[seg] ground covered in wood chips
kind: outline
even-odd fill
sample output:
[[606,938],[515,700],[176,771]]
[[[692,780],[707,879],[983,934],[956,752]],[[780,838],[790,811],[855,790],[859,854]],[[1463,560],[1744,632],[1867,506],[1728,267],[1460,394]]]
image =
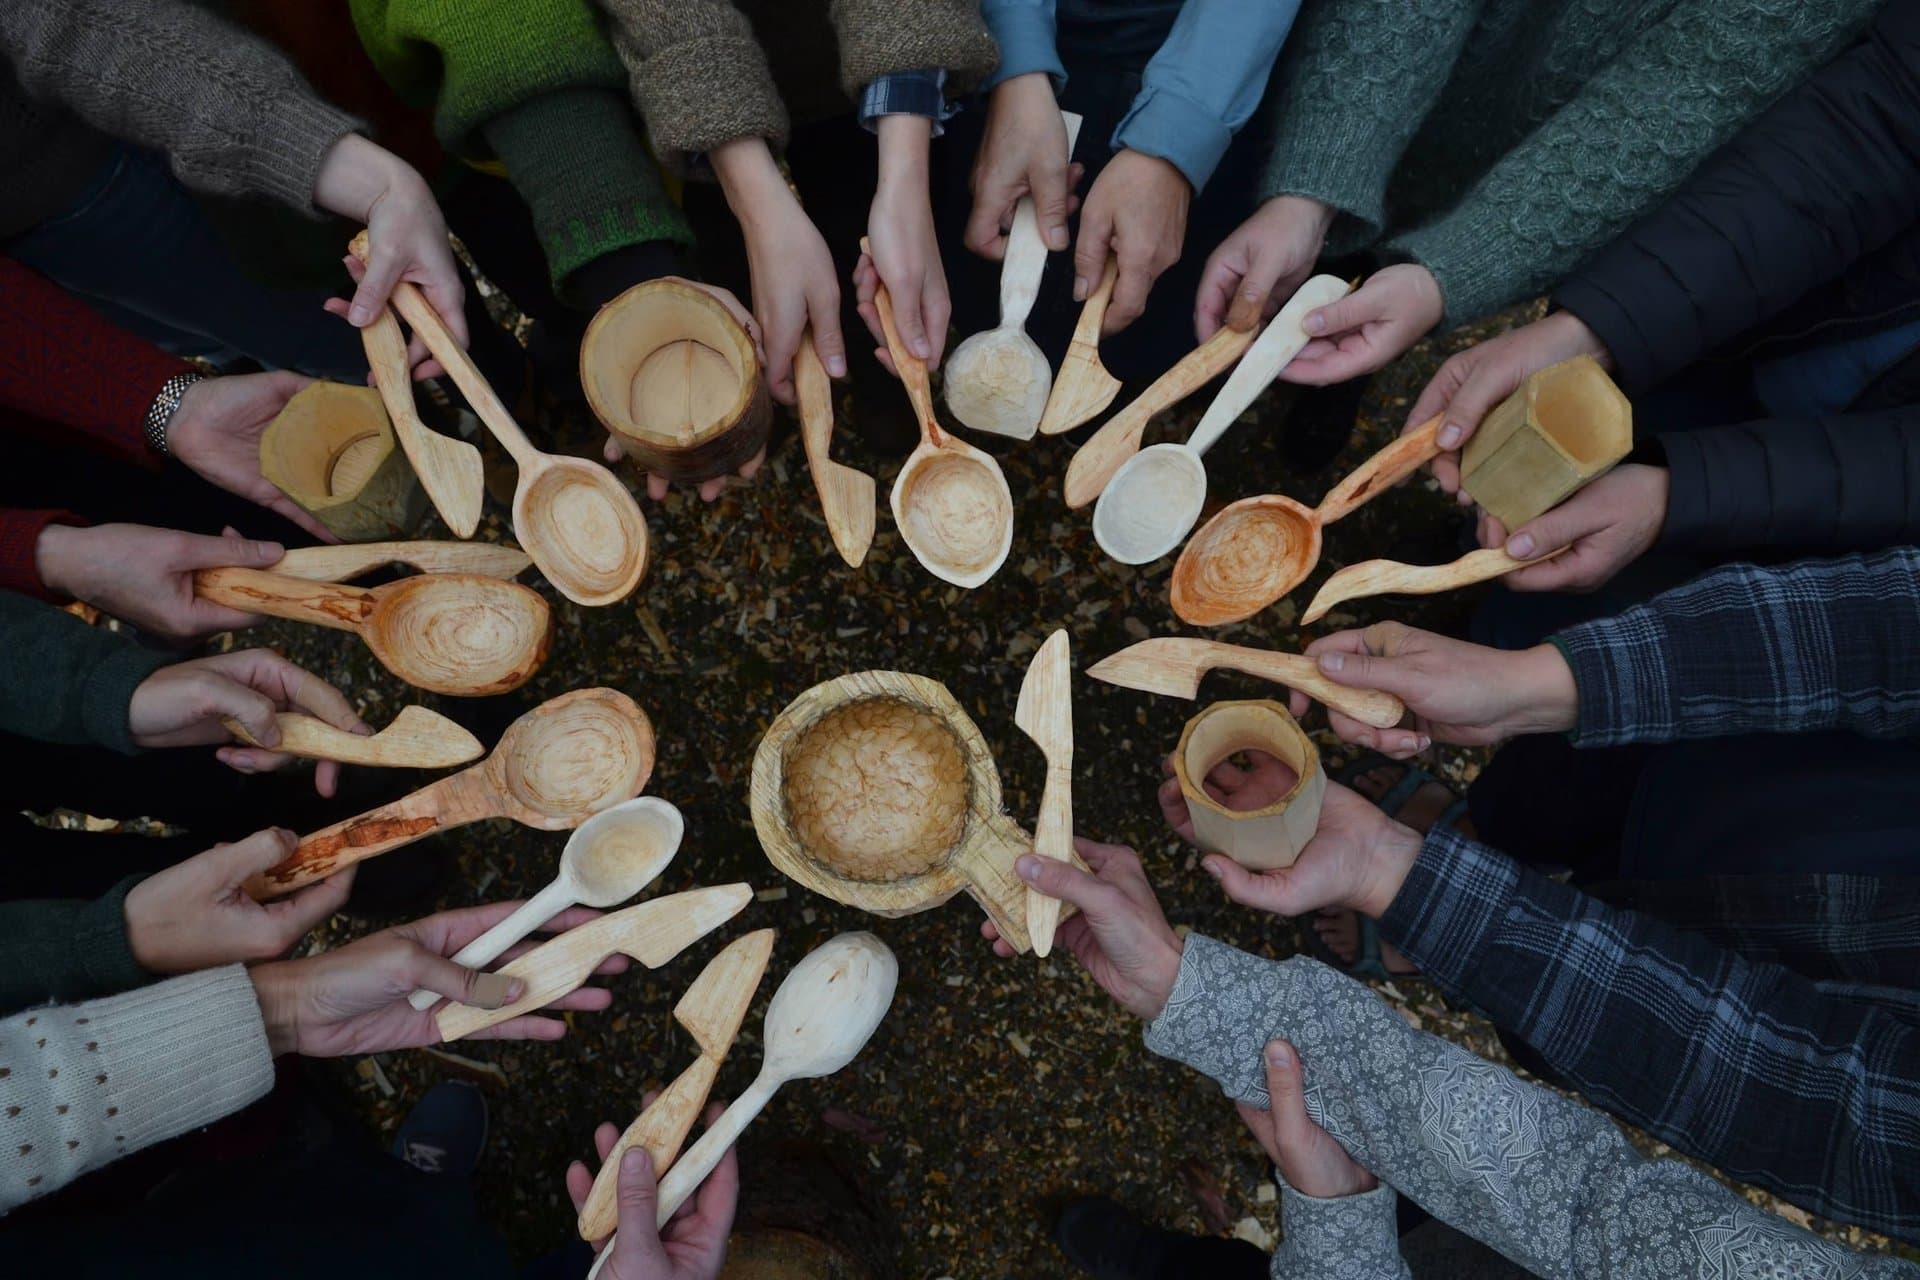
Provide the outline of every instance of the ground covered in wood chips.
[[[1069,1269],[1049,1240],[1050,1205],[1077,1192],[1108,1192],[1160,1223],[1272,1242],[1275,1206],[1263,1158],[1213,1084],[1144,1051],[1137,1022],[1107,1001],[1066,957],[996,961],[978,935],[981,912],[965,897],[911,918],[879,921],[790,884],[762,856],[747,813],[752,753],[772,718],[804,688],[851,671],[890,667],[942,680],[977,722],[998,759],[1008,811],[1029,827],[1038,804],[1044,761],[1012,720],[1019,683],[1036,646],[1056,627],[1070,629],[1076,671],[1136,639],[1185,632],[1166,602],[1171,558],[1138,570],[1110,563],[1093,543],[1088,512],[1067,511],[1059,487],[1072,448],[1065,440],[975,441],[1001,457],[1014,497],[1018,525],[1007,566],[984,588],[966,593],[935,580],[908,555],[883,504],[900,460],[873,458],[849,429],[844,396],[838,456],[879,476],[883,512],[865,567],[849,570],[833,552],[795,432],[783,421],[759,479],[708,507],[684,491],[647,508],[652,566],[633,599],[606,609],[578,609],[528,574],[553,603],[559,628],[551,660],[519,693],[480,704],[413,694],[379,669],[348,636],[277,626],[266,638],[344,687],[376,727],[416,699],[471,724],[487,743],[521,710],[575,688],[606,684],[630,693],[654,720],[660,757],[648,790],[685,810],[688,839],[652,893],[745,878],[760,894],[739,918],[662,969],[615,977],[610,1011],[575,1017],[570,1035],[554,1045],[465,1045],[325,1067],[384,1135],[434,1081],[458,1075],[487,1081],[493,1131],[478,1185],[485,1209],[524,1259],[559,1245],[573,1232],[560,1174],[569,1160],[588,1155],[595,1123],[632,1119],[644,1090],[672,1079],[692,1058],[692,1042],[670,1019],[680,993],[725,941],[755,927],[778,928],[774,959],[715,1095],[735,1095],[759,1069],[761,1015],[780,976],[809,949],[841,930],[872,929],[899,955],[902,980],[890,1015],[857,1061],[834,1077],[786,1086],[750,1132],[744,1183],[751,1201],[762,1154],[776,1139],[805,1142],[857,1180],[903,1277],[1055,1276]],[[1303,947],[1295,925],[1233,907],[1160,821],[1154,799],[1161,761],[1198,705],[1075,679],[1075,813],[1080,832],[1139,848],[1171,920],[1266,955],[1285,956]],[[1424,349],[1376,383],[1354,445],[1321,474],[1289,474],[1275,452],[1287,394],[1272,392],[1209,459],[1216,504],[1272,487],[1309,503],[1398,427],[1438,353]],[[529,894],[551,879],[564,838],[494,821],[390,857],[445,862],[451,871],[410,913]],[[1339,524],[1305,593],[1344,563],[1381,556],[1435,564],[1457,554],[1460,515],[1423,477]],[[1429,986],[1407,981],[1385,991],[1412,1022],[1498,1056],[1489,1028],[1446,1007]],[[1458,630],[1474,597],[1370,600],[1334,614],[1326,628],[1388,616]],[[1208,634],[1232,642],[1293,650],[1312,637],[1295,624],[1302,592],[1250,621]],[[549,409],[544,434],[579,453],[597,445],[579,415]],[[1208,677],[1202,699],[1273,695],[1273,687],[1228,672]],[[1206,392],[1156,424],[1148,438],[1182,439],[1211,395]],[[482,538],[503,539],[511,470],[498,470]],[[1464,783],[1477,765],[1470,753],[1440,753],[1441,772]],[[1312,717],[1330,769],[1349,756]],[[328,940],[342,943],[376,922],[339,922]]]

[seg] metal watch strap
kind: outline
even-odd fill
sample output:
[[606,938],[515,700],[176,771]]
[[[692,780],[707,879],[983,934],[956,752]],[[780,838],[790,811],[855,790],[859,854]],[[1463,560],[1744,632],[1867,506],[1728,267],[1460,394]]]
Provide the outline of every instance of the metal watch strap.
[[170,453],[167,440],[168,424],[181,403],[188,388],[203,379],[203,375],[189,372],[172,376],[163,383],[147,412],[144,423],[145,439],[151,449],[165,456]]

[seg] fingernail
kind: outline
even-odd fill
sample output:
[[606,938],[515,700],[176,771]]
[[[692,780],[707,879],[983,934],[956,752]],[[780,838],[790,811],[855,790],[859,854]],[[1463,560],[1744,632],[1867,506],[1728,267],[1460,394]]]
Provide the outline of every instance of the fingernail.
[[1423,734],[1419,734],[1417,738],[1418,749],[1423,751],[1427,749],[1431,746],[1431,739],[1429,735]]
[[1061,226],[1054,226],[1047,231],[1047,242],[1051,250],[1060,251],[1068,248],[1069,238],[1066,229]]
[[276,561],[284,556],[284,547],[277,542],[270,541],[256,543],[256,553],[258,557],[265,560]]
[[1527,559],[1532,558],[1535,548],[1534,540],[1531,534],[1521,533],[1513,537],[1508,544],[1508,553],[1518,559]]
[[1439,446],[1443,449],[1453,449],[1459,444],[1463,431],[1461,427],[1453,423],[1447,423],[1442,427],[1437,437]]
[[910,344],[915,355],[926,360],[931,354],[930,344],[923,338],[917,338]]
[[1039,863],[1037,858],[1031,855],[1024,855],[1016,861],[1016,872],[1022,879],[1030,881],[1036,879],[1039,869]]
[[1344,654],[1337,652],[1329,652],[1320,655],[1320,666],[1323,671],[1330,672],[1337,672],[1343,669],[1344,663]]
[[1286,1045],[1281,1042],[1273,1042],[1267,1046],[1266,1057],[1270,1066],[1276,1069],[1286,1070],[1291,1064],[1291,1056]]
[[840,354],[833,354],[826,359],[825,364],[830,376],[837,378],[844,377],[847,372],[847,364],[844,356]]
[[363,304],[356,303],[350,306],[349,315],[350,323],[357,327],[363,327],[370,323],[371,317],[371,309]]
[[622,1172],[631,1175],[637,1175],[642,1173],[647,1169],[648,1154],[643,1148],[636,1146],[628,1149],[622,1156],[621,1165]]
[[1218,882],[1222,880],[1224,873],[1222,867],[1214,860],[1210,859],[1203,862],[1203,867],[1207,874]]
[[1088,286],[1085,278],[1077,276],[1074,281],[1072,295],[1075,302],[1082,302],[1087,298]]
[[1309,334],[1318,335],[1326,332],[1327,324],[1325,317],[1317,312],[1309,314],[1304,323],[1303,327]]

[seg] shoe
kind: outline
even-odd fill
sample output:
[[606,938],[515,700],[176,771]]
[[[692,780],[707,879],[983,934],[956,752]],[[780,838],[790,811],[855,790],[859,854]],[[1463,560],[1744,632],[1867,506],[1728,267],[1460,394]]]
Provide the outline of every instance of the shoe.
[[461,1081],[445,1081],[435,1085],[407,1115],[397,1132],[391,1149],[394,1156],[424,1173],[471,1177],[476,1169],[486,1142],[488,1127],[487,1103],[477,1086]]
[[1073,1264],[1101,1280],[1147,1280],[1161,1273],[1173,1239],[1172,1233],[1144,1224],[1119,1203],[1103,1195],[1075,1198],[1063,1207],[1054,1225],[1055,1243]]

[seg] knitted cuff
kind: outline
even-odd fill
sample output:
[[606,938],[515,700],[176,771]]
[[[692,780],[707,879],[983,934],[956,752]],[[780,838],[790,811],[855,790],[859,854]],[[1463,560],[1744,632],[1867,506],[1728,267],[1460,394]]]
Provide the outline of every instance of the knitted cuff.
[[1385,225],[1385,194],[1392,168],[1390,160],[1383,162],[1383,149],[1374,123],[1358,114],[1328,114],[1322,127],[1306,137],[1292,131],[1272,142],[1270,161],[1259,188],[1262,201],[1285,195],[1317,199],[1339,214],[1327,237],[1330,252],[1346,252],[1368,245],[1378,237]]
[[37,565],[37,541],[48,525],[86,526],[88,522],[80,516],[61,510],[0,509],[0,590],[10,591],[48,602],[58,602],[59,598],[41,581]]
[[[271,196],[293,208],[317,217],[321,214],[312,201],[318,176],[325,154],[345,135],[364,129],[364,124],[348,114],[308,94],[302,85],[294,86],[255,119],[254,145],[243,161],[248,174],[247,187]],[[184,169],[191,167],[193,156],[176,154],[174,161]]]
[[82,906],[72,920],[74,953],[93,990],[116,993],[144,986],[155,977],[139,964],[131,950],[125,911],[125,901],[131,889],[147,877],[134,874],[118,882],[103,896]]
[[1409,231],[1382,245],[1387,260],[1412,261],[1426,267],[1441,287],[1445,308],[1444,327],[1450,328],[1479,319],[1535,294],[1527,279],[1535,254],[1516,239],[1509,220],[1469,198],[1465,205],[1435,222]]
[[484,123],[485,141],[505,165],[513,185],[529,205],[556,292],[565,296],[569,277],[584,264],[626,246],[658,242],[692,245],[693,235],[683,215],[669,197],[657,167],[640,138],[638,122],[620,92],[596,88],[571,88],[545,93],[522,102]]
[[867,84],[883,76],[924,67],[943,70],[954,97],[966,96],[994,70],[1002,54],[975,5],[946,0],[867,0],[844,11],[840,59],[841,89],[856,103]]
[[784,145],[790,124],[760,47],[750,38],[720,35],[685,42],[661,51],[632,69],[632,87],[659,156],[681,164],[688,153],[704,153],[738,138],[763,137],[776,147]]
[[148,649],[130,643],[119,646],[87,673],[81,692],[81,721],[89,741],[127,755],[136,754],[140,749],[133,740],[129,719],[130,701],[139,685],[158,669],[176,660],[173,655]]

